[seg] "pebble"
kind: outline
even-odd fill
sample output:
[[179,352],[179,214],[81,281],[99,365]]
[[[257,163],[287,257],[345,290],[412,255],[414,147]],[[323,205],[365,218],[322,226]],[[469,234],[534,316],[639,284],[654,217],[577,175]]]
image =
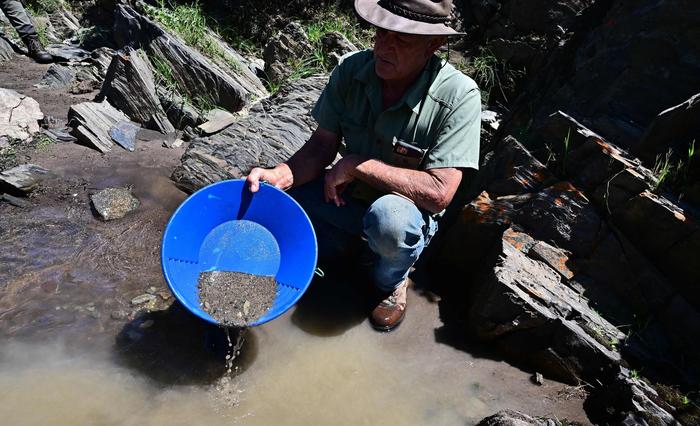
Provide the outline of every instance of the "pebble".
[[538,385],[543,385],[544,381],[543,375],[541,373],[537,372],[531,378],[534,383]]
[[128,314],[124,311],[118,310],[120,311],[113,311],[110,316],[111,316],[112,319],[117,320],[124,320],[128,318]]
[[153,295],[156,294],[157,288],[153,286],[150,286],[146,291],[146,293]]
[[131,300],[132,305],[137,305],[153,301],[157,298],[155,296],[151,294],[143,294],[141,295],[136,297]]

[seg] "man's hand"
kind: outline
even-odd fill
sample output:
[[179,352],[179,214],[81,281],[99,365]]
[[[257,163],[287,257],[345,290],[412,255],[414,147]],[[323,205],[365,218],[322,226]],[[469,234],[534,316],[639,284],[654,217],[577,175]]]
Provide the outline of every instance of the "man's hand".
[[250,173],[246,178],[246,182],[251,192],[256,193],[259,189],[259,181],[265,181],[280,189],[285,190],[292,186],[293,182],[293,177],[290,167],[285,163],[281,163],[272,169],[256,168],[252,169]]
[[345,205],[345,201],[340,194],[344,191],[348,184],[355,179],[353,173],[358,165],[365,161],[363,157],[353,154],[349,154],[338,161],[325,176],[324,192],[325,202],[333,202],[337,207]]

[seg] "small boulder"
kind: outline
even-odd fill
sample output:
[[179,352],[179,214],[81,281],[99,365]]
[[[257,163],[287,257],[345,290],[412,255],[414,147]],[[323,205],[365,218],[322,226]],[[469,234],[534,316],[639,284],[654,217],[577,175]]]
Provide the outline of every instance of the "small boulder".
[[345,36],[337,32],[331,32],[324,35],[321,39],[321,43],[323,47],[323,51],[328,62],[328,64],[334,67],[338,64],[342,56],[348,53],[358,50],[356,46],[349,41]]
[[219,109],[214,109],[207,113],[205,122],[197,127],[205,135],[211,135],[219,132],[232,124],[236,121],[236,117],[227,111]]
[[93,206],[100,216],[105,221],[122,218],[128,213],[138,208],[140,204],[139,200],[132,195],[130,189],[124,188],[107,188],[90,196]]
[[100,152],[106,152],[110,151],[113,144],[112,140],[109,134],[110,129],[118,123],[130,120],[126,115],[112,106],[106,100],[102,102],[86,102],[71,106],[68,113],[69,123],[72,128],[72,135],[76,137],[81,143],[97,148]]
[[5,141],[14,140],[26,141],[30,139],[32,135],[40,131],[39,120],[43,120],[44,116],[37,101],[30,97],[21,94],[13,90],[0,88],[0,139]]
[[49,171],[39,166],[32,164],[24,164],[0,173],[0,183],[10,186],[15,189],[26,193],[32,191],[43,181],[53,176]]

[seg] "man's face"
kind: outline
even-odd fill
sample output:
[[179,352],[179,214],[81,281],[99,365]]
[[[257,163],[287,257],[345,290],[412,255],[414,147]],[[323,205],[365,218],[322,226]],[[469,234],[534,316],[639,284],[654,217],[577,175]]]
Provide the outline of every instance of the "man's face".
[[400,81],[415,76],[424,66],[427,60],[444,41],[444,37],[436,36],[415,35],[395,32],[377,28],[375,33],[374,56],[376,61],[375,70],[378,76],[385,81]]

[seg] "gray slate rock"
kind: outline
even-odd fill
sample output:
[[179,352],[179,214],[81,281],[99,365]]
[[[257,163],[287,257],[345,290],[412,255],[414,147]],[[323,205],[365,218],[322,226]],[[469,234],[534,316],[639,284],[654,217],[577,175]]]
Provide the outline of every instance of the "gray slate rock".
[[235,116],[227,111],[219,109],[210,110],[205,117],[206,121],[198,126],[203,135],[211,135],[217,133],[231,125],[236,121],[236,116]]
[[112,49],[108,47],[101,47],[96,49],[91,52],[91,56],[90,63],[94,65],[101,80],[103,80],[112,61],[112,59],[116,52]]
[[113,141],[129,151],[134,151],[135,147],[136,134],[140,131],[140,126],[134,123],[128,121],[124,121],[118,123],[110,129],[110,136]]
[[586,299],[562,283],[560,275],[543,263],[530,258],[509,243],[503,241],[497,266],[490,272],[481,276],[468,317],[468,323],[476,337],[493,342],[503,351],[534,366],[545,375],[573,384],[579,384],[583,380],[590,380],[614,369],[620,361],[620,355],[606,346],[606,342],[624,340],[624,334],[589,308]]
[[40,131],[39,120],[43,120],[44,116],[37,101],[30,97],[21,94],[13,90],[0,88],[0,139],[5,141],[14,140],[26,141]]
[[273,82],[281,82],[292,73],[292,68],[289,64],[293,61],[298,61],[309,55],[313,52],[313,48],[302,26],[298,23],[292,21],[286,26],[275,36],[269,41],[264,50],[263,55],[265,62],[265,72],[269,80]]
[[124,188],[107,188],[90,196],[93,206],[100,216],[105,221],[122,218],[128,213],[138,208],[140,204],[139,200],[132,195],[130,189]]
[[508,409],[500,411],[493,415],[485,418],[480,421],[476,426],[558,426],[562,423],[551,419],[535,418],[520,412]]
[[4,38],[0,36],[0,63],[11,60],[14,56],[14,50],[9,42]]
[[9,194],[3,194],[0,198],[1,199],[6,202],[14,206],[22,208],[27,208],[31,206],[31,203],[27,200],[23,198],[16,197]]
[[349,41],[345,36],[337,32],[331,32],[324,35],[320,40],[323,47],[323,51],[327,60],[332,67],[336,66],[344,55],[358,50],[356,46]]
[[110,129],[118,123],[130,120],[127,116],[113,107],[106,100],[101,102],[86,102],[71,106],[68,113],[69,124],[73,129],[71,133],[74,136],[82,143],[96,148],[102,152],[106,152],[110,151],[113,144],[112,140],[109,134]]
[[36,87],[58,89],[69,87],[75,78],[75,74],[71,68],[65,65],[59,64],[52,64],[37,85]]
[[115,10],[114,34],[119,47],[135,44],[145,49],[150,57],[157,57],[171,68],[173,77],[190,98],[202,97],[211,100],[214,104],[231,111],[238,111],[250,103],[252,99],[257,99],[268,95],[259,79],[244,66],[237,67],[229,74],[197,51],[187,46],[178,38],[168,33],[152,21],[128,6],[120,4]]
[[172,89],[168,89],[158,86],[156,89],[161,105],[169,120],[177,130],[183,130],[188,126],[192,128],[196,127],[204,121],[199,112],[194,106]]
[[163,133],[168,133],[175,130],[163,110],[157,95],[150,62],[142,50],[137,50],[127,47],[120,53],[114,55],[103,84],[99,98],[105,97],[110,103],[130,117],[134,121],[140,123],[147,128],[159,131]]
[[55,60],[70,62],[79,62],[87,60],[90,58],[90,52],[77,47],[64,44],[52,44],[45,46],[46,51],[53,56]]
[[307,141],[316,126],[315,120],[310,116],[310,111],[327,81],[327,77],[312,77],[296,81],[284,87],[274,96],[251,107],[248,115],[239,119],[236,124],[213,136],[195,139],[191,142],[181,160],[181,164],[174,170],[172,178],[181,189],[192,192],[208,184],[222,180],[244,176],[254,167],[271,167],[282,161],[286,160]]
[[43,181],[54,176],[49,170],[33,164],[24,164],[0,173],[0,182],[11,186],[14,188],[23,192],[30,192],[35,189]]

